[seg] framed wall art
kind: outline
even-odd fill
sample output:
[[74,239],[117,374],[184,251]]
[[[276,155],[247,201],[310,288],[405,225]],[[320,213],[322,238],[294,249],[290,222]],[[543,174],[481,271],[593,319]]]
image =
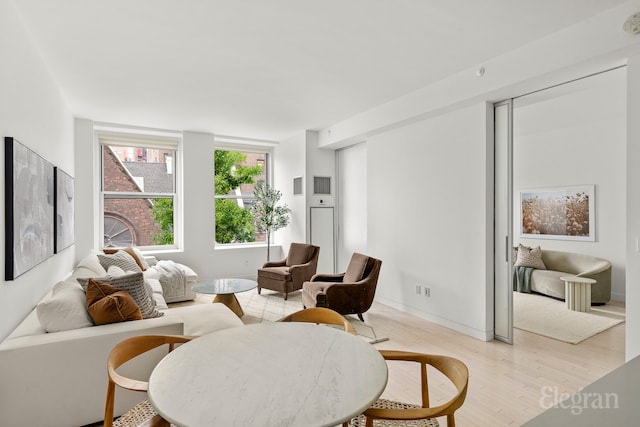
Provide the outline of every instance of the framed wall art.
[[13,280],[54,254],[54,169],[53,165],[12,137],[5,137],[5,280]]
[[54,208],[54,232],[55,236],[54,245],[54,252],[58,253],[62,250],[72,245],[75,241],[74,236],[74,179],[57,166],[54,170],[55,205]]
[[520,191],[520,236],[526,238],[571,240],[586,241],[595,241],[595,185],[585,185],[583,186],[574,186],[525,190]]

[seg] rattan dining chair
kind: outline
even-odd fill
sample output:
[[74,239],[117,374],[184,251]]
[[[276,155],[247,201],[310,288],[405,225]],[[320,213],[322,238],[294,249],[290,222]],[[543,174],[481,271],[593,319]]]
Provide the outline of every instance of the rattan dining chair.
[[[390,350],[379,350],[386,361],[403,361],[414,362],[420,365],[421,377],[421,396],[422,406],[383,399],[379,399],[361,415],[351,421],[351,427],[394,427],[407,426],[416,427],[420,426],[431,427],[436,427],[440,425],[436,418],[446,416],[447,427],[455,427],[454,412],[461,407],[466,398],[468,383],[468,368],[462,361],[448,356],[436,355]],[[434,407],[430,407],[429,394],[429,387],[427,375],[427,366],[432,366],[446,376],[455,386],[456,393],[451,399]]]
[[343,316],[337,312],[327,308],[315,307],[301,310],[293,313],[278,320],[281,322],[304,322],[320,324],[324,324],[342,326],[346,332],[356,335],[356,331],[350,322]]
[[172,425],[160,416],[146,398],[114,421],[115,386],[134,391],[147,392],[148,382],[126,377],[118,373],[117,369],[125,363],[147,352],[164,345],[168,345],[168,352],[172,351],[176,344],[185,343],[196,337],[170,335],[146,335],[132,337],[124,340],[115,345],[108,356],[107,369],[109,377],[105,409],[104,427],[121,427],[146,426],[151,427]]

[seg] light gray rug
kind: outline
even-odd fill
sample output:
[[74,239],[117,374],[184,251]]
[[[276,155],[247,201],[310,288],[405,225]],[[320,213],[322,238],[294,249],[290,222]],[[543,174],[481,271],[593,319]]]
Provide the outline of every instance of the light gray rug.
[[593,306],[590,312],[578,312],[567,309],[564,301],[558,300],[540,295],[513,292],[514,311],[514,327],[520,329],[569,343],[576,344],[625,321],[625,308],[621,306],[608,304],[601,306]]
[[[276,321],[285,316],[292,313],[303,309],[300,291],[290,293],[287,300],[285,302],[283,294],[263,289],[262,294],[258,294],[256,288],[249,291],[235,294],[245,314],[241,319],[245,324],[260,323],[266,321]],[[380,337],[376,335],[375,331],[372,327],[361,321],[354,315],[347,315],[346,317],[352,324],[358,335],[365,339],[372,344],[388,340],[388,337]],[[196,298],[196,302],[202,302],[211,303],[213,296],[209,295],[198,294]]]

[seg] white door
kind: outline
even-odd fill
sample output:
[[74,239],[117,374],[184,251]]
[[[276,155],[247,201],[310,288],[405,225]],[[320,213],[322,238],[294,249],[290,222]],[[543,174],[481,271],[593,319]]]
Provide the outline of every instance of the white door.
[[494,105],[494,338],[511,344],[513,340],[512,277],[511,273],[512,269],[511,251],[512,243],[512,173],[512,101],[508,100]]
[[337,250],[337,272],[344,272],[354,251],[367,254],[367,146],[365,142],[336,151],[337,184],[337,221],[338,227]]

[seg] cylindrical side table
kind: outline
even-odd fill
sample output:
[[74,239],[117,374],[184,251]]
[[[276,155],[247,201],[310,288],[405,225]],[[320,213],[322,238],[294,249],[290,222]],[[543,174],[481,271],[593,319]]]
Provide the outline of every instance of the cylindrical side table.
[[591,285],[597,282],[594,279],[576,276],[564,276],[559,278],[565,282],[565,300],[567,309],[575,311],[584,312],[590,311],[591,301]]

